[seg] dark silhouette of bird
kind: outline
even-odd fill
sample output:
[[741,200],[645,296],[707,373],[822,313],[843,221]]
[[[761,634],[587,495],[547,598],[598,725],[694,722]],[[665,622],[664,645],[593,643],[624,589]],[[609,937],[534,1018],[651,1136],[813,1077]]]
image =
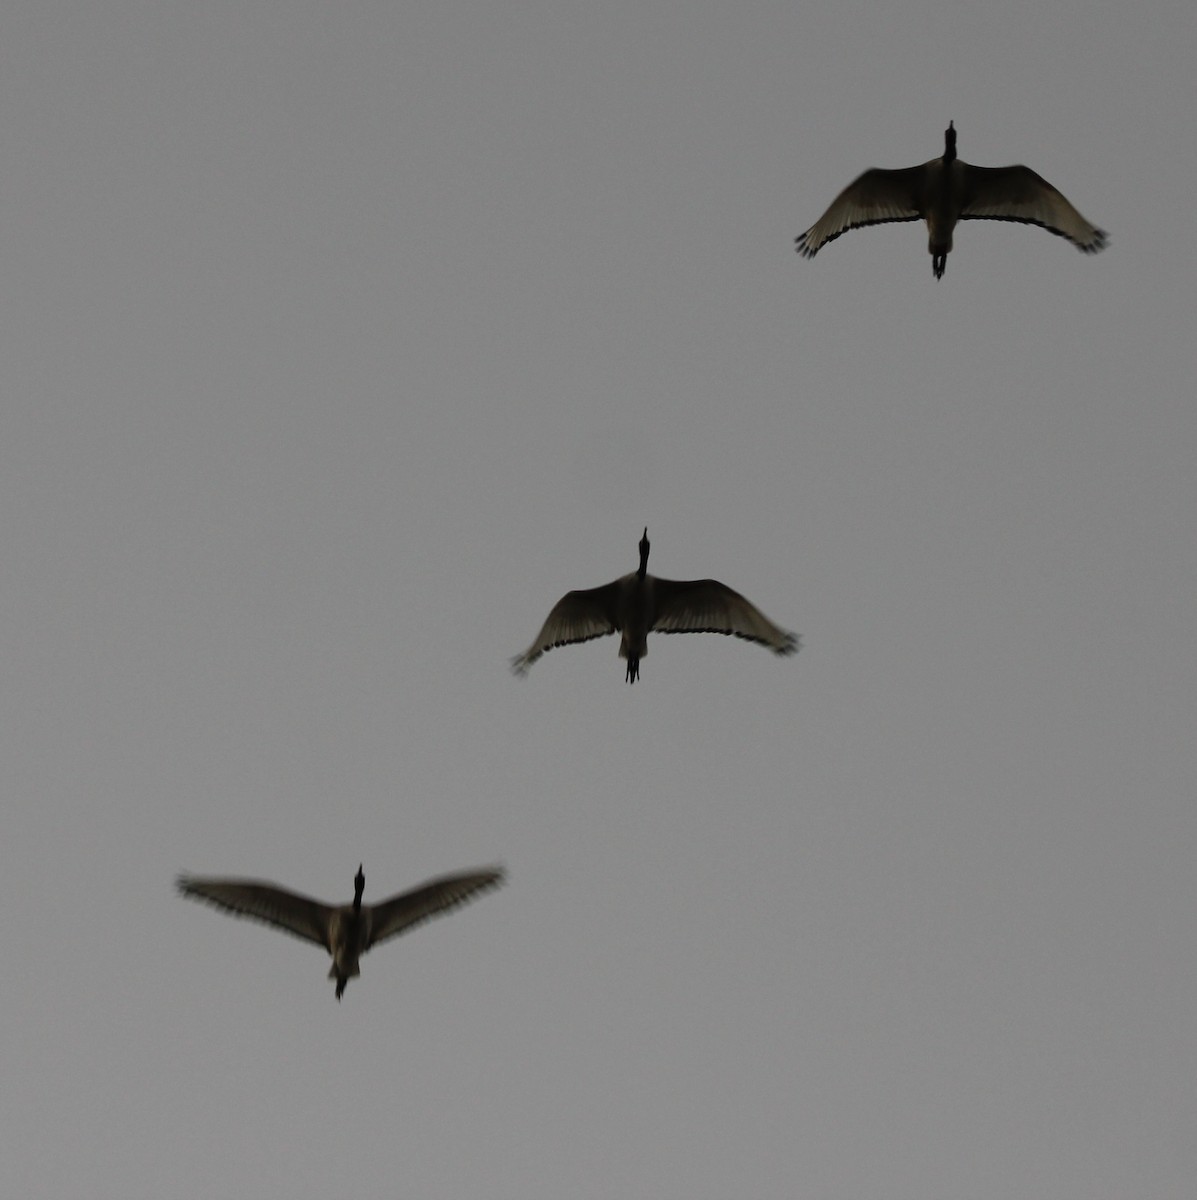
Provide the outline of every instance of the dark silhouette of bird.
[[825,244],[851,229],[873,224],[926,220],[935,278],[942,278],[953,243],[953,231],[958,221],[983,219],[1035,224],[1071,241],[1084,253],[1096,253],[1107,245],[1107,233],[1088,222],[1063,194],[1029,167],[1019,165],[991,168],[975,166],[958,160],[956,153],[956,132],[951,121],[945,133],[944,155],[918,166],[893,170],[873,168],[865,172],[841,192],[818,221],[795,239],[798,252],[809,259]]
[[339,1002],[349,979],[360,975],[359,958],[373,946],[472,899],[477,893],[500,884],[505,876],[502,868],[488,868],[437,878],[374,905],[362,905],[365,878],[361,865],[355,877],[355,895],[352,903],[335,907],[264,881],[179,875],[175,883],[180,894],[204,901],[235,915],[257,920],[324,947],[333,958],[328,977],[336,980],[336,997]]
[[639,545],[640,559],[639,570],[598,588],[570,591],[556,603],[534,641],[525,651],[511,660],[513,671],[524,676],[541,655],[557,646],[579,643],[616,632],[622,633],[618,656],[627,660],[626,680],[632,684],[639,678],[639,662],[647,653],[646,637],[649,632],[674,633],[708,632],[734,636],[762,644],[782,656],[797,652],[800,638],[776,626],[743,596],[715,579],[679,581],[656,578],[646,573],[650,546],[646,527]]

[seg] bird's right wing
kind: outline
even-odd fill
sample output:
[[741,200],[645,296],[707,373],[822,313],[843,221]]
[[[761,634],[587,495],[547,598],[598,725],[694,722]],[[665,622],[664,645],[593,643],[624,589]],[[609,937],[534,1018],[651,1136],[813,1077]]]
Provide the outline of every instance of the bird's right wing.
[[273,926],[300,938],[328,948],[328,933],[331,908],[315,900],[269,883],[251,880],[209,878],[180,875],[175,882],[180,894],[203,901],[237,916],[249,918]]
[[511,659],[512,670],[518,675],[526,675],[531,666],[546,652],[557,646],[580,643],[617,632],[617,604],[621,580],[597,588],[571,591],[561,598],[554,606],[533,643],[524,652]]
[[733,636],[761,644],[783,656],[795,653],[801,644],[798,636],[777,626],[746,598],[723,583],[712,579],[677,581],[657,578],[653,582],[653,597],[656,610],[652,630],[664,633],[709,632]]
[[389,898],[371,907],[370,946],[395,936],[415,925],[467,902],[482,891],[497,886],[503,881],[505,874],[501,866],[443,877],[428,882],[412,890]]
[[823,245],[851,229],[874,224],[915,221],[924,216],[918,192],[926,177],[926,166],[919,166],[895,170],[874,168],[865,172],[843,190],[815,224],[796,238],[796,250],[805,257],[812,258]]
[[1107,245],[1107,234],[1087,220],[1061,192],[1036,172],[1023,165],[989,168],[973,166],[969,164],[964,175],[967,191],[960,219],[986,219],[1010,221],[1038,225],[1070,241],[1085,253],[1096,253]]

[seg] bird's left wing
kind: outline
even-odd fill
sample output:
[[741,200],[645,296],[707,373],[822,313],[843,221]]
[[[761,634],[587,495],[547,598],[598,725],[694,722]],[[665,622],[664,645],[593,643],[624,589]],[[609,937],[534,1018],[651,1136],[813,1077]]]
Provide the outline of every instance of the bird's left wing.
[[303,939],[328,948],[328,931],[331,908],[313,899],[266,882],[251,880],[195,877],[183,874],[176,879],[176,886],[180,894],[209,903],[235,915],[252,919],[274,926]]
[[925,176],[925,166],[900,169],[870,169],[844,188],[816,223],[796,238],[796,250],[805,257],[812,258],[823,245],[851,229],[873,224],[914,221],[923,215],[919,190]]
[[511,659],[512,670],[518,675],[526,675],[531,666],[546,652],[558,646],[583,642],[614,633],[617,629],[617,603],[620,580],[597,588],[571,591],[561,598],[554,606],[533,643],[524,652]]

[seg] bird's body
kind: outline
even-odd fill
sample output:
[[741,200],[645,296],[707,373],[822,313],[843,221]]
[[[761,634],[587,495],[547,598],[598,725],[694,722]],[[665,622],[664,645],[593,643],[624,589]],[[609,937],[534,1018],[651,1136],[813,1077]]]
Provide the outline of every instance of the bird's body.
[[1107,234],[1086,220],[1061,192],[1031,169],[1020,165],[993,168],[979,167],[960,161],[956,155],[956,132],[951,121],[945,133],[945,155],[918,166],[896,170],[874,169],[866,171],[841,192],[818,221],[796,239],[798,253],[812,258],[824,244],[855,228],[873,224],[926,220],[935,277],[941,279],[953,241],[953,231],[959,220],[989,219],[1038,225],[1070,241],[1085,253],[1095,253],[1106,247]]
[[334,959],[328,977],[336,980],[336,997],[339,1001],[349,978],[360,976],[359,958],[373,946],[423,921],[468,901],[477,893],[503,882],[502,868],[490,868],[442,877],[373,905],[361,904],[365,878],[361,865],[355,879],[355,898],[351,904],[331,906],[267,882],[179,875],[176,884],[180,894],[204,901],[233,914],[257,920],[324,947]]
[[579,643],[616,632],[621,634],[619,657],[627,660],[626,680],[632,684],[639,678],[639,662],[647,653],[647,633],[713,632],[743,638],[767,646],[779,655],[793,654],[799,647],[799,638],[776,626],[743,596],[714,579],[679,581],[656,578],[647,573],[649,546],[646,528],[640,543],[640,569],[599,588],[571,591],[558,600],[531,646],[512,660],[513,671],[523,676],[543,653],[557,646]]

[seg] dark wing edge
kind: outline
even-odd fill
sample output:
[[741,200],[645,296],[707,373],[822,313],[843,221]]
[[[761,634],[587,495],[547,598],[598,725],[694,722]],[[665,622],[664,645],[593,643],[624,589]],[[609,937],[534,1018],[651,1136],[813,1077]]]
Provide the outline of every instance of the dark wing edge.
[[797,253],[812,259],[821,247],[850,230],[871,225],[917,221],[922,218],[923,212],[916,200],[917,187],[924,178],[925,166],[892,170],[875,168],[865,172],[841,191],[817,222],[795,239]]
[[532,665],[545,653],[559,646],[578,644],[615,633],[618,628],[615,618],[619,581],[596,588],[571,591],[561,598],[554,606],[533,642],[527,649],[510,660],[511,670],[518,676],[526,676]]
[[394,937],[419,924],[467,903],[480,893],[500,886],[505,880],[505,870],[501,865],[438,878],[427,882],[414,889],[391,897],[372,907],[370,940],[367,948]]
[[[1038,226],[1069,241],[1083,253],[1095,254],[1108,245],[1108,234],[1087,220],[1056,187],[1030,168],[1020,165],[991,168],[970,166],[971,193],[960,214],[960,220],[994,220]],[[978,193],[989,193],[989,200],[980,199]]]
[[704,632],[736,637],[765,646],[779,656],[789,656],[800,650],[801,640],[799,636],[778,626],[742,595],[721,582],[711,579],[680,581],[656,579],[654,589],[657,613],[651,631],[669,634]]
[[813,259],[821,248],[837,239],[848,231],[869,226],[891,223],[913,222],[922,218],[920,213],[907,216],[891,216],[857,220],[821,237],[813,249],[807,239],[813,233],[814,227],[795,238],[796,252],[806,259]]
[[201,901],[235,916],[257,921],[328,949],[328,930],[332,908],[311,898],[262,881],[197,877],[181,873],[174,882],[180,895]]

